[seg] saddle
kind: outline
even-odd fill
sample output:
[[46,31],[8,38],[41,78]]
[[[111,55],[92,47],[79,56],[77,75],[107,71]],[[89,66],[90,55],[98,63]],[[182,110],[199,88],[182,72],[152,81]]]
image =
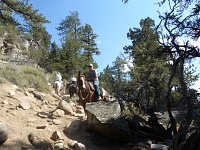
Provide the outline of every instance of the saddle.
[[94,83],[89,81],[88,83],[89,85],[91,90],[94,91],[95,91],[95,89],[93,84]]

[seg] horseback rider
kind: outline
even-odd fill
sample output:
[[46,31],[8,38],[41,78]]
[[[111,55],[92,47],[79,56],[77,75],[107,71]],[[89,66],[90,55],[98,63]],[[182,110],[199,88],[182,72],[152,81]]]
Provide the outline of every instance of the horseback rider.
[[58,73],[57,73],[55,78],[57,78],[54,80],[62,82],[62,77],[59,71]]
[[96,70],[94,69],[92,64],[89,64],[88,67],[88,72],[86,78],[86,80],[93,83],[95,91],[97,96],[97,100],[101,100],[100,92],[99,85],[98,74]]
[[63,82],[62,81],[62,76],[59,71],[58,73],[57,71],[55,78],[55,92],[59,95],[60,94],[60,90],[62,86]]
[[77,84],[76,85],[77,81],[77,80],[74,75],[72,75],[71,80],[71,84],[75,87],[76,91],[76,95],[78,93]]
[[71,78],[71,83],[75,85],[76,85],[77,80],[74,76],[73,74]]

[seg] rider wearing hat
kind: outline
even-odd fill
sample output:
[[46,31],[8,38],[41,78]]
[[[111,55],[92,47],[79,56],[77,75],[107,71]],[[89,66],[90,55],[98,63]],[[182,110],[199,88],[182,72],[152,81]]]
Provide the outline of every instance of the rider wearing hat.
[[93,82],[94,87],[96,92],[97,98],[97,100],[101,100],[100,93],[99,85],[98,74],[96,70],[94,69],[92,64],[89,64],[88,67],[88,72],[86,77],[87,81]]

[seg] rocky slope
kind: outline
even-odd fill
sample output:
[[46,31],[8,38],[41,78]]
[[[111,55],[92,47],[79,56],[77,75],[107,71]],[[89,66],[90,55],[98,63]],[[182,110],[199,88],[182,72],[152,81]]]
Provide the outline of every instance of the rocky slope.
[[[23,91],[17,87],[17,86],[7,82],[7,83],[0,84],[0,122],[4,124],[8,133],[8,139],[0,146],[0,150],[17,150],[26,149],[30,150],[43,149],[70,149],[81,150],[88,149],[95,150],[124,149],[124,145],[121,145],[117,143],[113,143],[109,141],[105,138],[87,131],[87,124],[85,120],[85,114],[81,105],[76,105],[73,101],[74,97],[71,101],[68,95],[63,95],[62,97],[58,97],[52,90],[51,94],[47,94],[41,93],[30,88]],[[1,123],[0,125],[0,131],[3,130]],[[1,140],[1,133],[0,138]]]

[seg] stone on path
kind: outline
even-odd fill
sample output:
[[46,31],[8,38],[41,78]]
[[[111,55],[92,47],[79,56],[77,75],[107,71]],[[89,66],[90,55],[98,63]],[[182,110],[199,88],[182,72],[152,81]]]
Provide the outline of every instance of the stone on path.
[[53,116],[58,117],[64,117],[65,113],[64,111],[60,109],[56,109],[53,113]]
[[9,97],[13,97],[14,96],[16,92],[14,90],[10,90],[8,93]]
[[52,136],[51,137],[51,138],[53,141],[57,141],[57,140],[61,139],[61,135],[60,132],[57,131],[53,132]]
[[80,143],[76,142],[78,143],[75,143],[75,150],[86,150],[86,148],[84,144]]
[[4,100],[3,102],[2,100],[2,104],[7,105],[9,104],[8,101]]
[[39,99],[40,100],[44,100],[45,94],[37,91],[32,91],[33,94],[35,98]]
[[5,123],[0,121],[0,145],[4,143],[8,138],[8,127]]
[[47,112],[38,112],[37,115],[38,116],[42,118],[47,118],[51,115]]
[[33,123],[36,122],[36,118],[29,118],[27,122],[29,123]]
[[62,138],[61,140],[57,140],[54,145],[54,150],[63,150],[64,148],[64,140]]
[[58,125],[62,123],[59,119],[53,119],[53,123],[56,125]]
[[45,124],[44,125],[40,125],[36,126],[36,129],[44,129],[48,126]]
[[73,109],[72,109],[71,105],[67,102],[63,100],[61,100],[59,104],[58,108],[62,109],[65,113],[65,114],[70,115],[74,115]]
[[165,145],[161,144],[151,144],[151,145],[150,149],[153,150],[168,150],[169,147]]
[[72,134],[73,135],[78,133],[80,130],[82,122],[79,120],[75,120],[73,121],[66,126],[64,130],[65,131],[67,132],[65,133]]
[[35,148],[43,150],[52,150],[53,148],[53,144],[48,140],[41,136],[43,135],[36,133],[31,133],[28,135],[28,139],[29,141]]
[[21,101],[23,102],[19,103],[19,108],[21,108],[25,110],[27,110],[31,108],[31,106],[29,102],[27,101]]

